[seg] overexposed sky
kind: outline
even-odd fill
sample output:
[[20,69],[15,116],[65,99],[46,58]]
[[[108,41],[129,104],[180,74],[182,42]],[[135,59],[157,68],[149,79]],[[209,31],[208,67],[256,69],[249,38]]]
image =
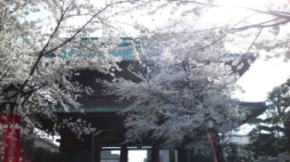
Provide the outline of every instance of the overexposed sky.
[[[264,102],[267,98],[268,94],[273,90],[273,88],[278,86],[284,83],[290,76],[290,60],[286,63],[283,56],[276,58],[272,58],[268,60],[265,60],[265,57],[261,57],[256,60],[252,65],[248,71],[238,80],[237,85],[241,86],[244,91],[236,90],[235,96],[242,101],[253,102]],[[244,124],[239,127],[239,130],[235,132],[235,134],[242,135],[247,135],[252,129],[256,127],[255,125]]]
[[[290,60],[285,62],[285,58],[282,53],[260,52],[256,61],[252,65],[248,71],[238,80],[237,85],[241,87],[242,91],[237,89],[234,96],[243,101],[253,101],[253,102],[266,100],[269,92],[271,92],[273,88],[278,86],[285,82],[290,76]],[[210,12],[205,14],[205,18],[201,22],[201,26],[204,27],[208,25],[213,26],[221,26],[226,23],[233,24],[237,23],[244,18],[254,13],[250,9],[255,9],[265,11],[269,9],[276,9],[283,10],[289,8],[290,4],[290,0],[216,0],[215,3],[224,7],[219,7],[215,8]],[[255,37],[257,32],[254,32],[246,37],[240,37],[239,40],[236,38],[235,44],[233,43],[230,48],[240,47],[240,49],[246,49],[238,52],[245,52],[250,45],[252,41]],[[271,18],[263,14],[256,14],[248,19],[247,19],[246,23],[250,23],[250,24],[262,22]],[[289,32],[289,29],[286,27],[280,29],[280,34],[283,38],[283,33]],[[259,39],[267,39],[267,36],[270,36],[262,32]],[[273,57],[273,56],[280,53],[281,57]],[[273,58],[270,59],[266,59],[267,55]],[[270,38],[270,41],[274,42],[275,40]]]
[[289,77],[290,79],[290,59],[289,62],[285,62],[285,61],[282,55],[281,57],[277,58],[272,58],[268,60],[266,60],[262,57],[257,59],[252,65],[248,71],[240,78],[237,84],[242,87],[242,88],[244,92],[237,90],[236,95],[240,100],[245,101],[265,101],[269,92],[271,92],[273,88],[278,86],[284,83]]

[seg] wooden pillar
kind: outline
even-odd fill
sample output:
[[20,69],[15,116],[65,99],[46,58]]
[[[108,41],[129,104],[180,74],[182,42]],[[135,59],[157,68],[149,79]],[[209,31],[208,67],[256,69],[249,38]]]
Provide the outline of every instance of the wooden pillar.
[[[7,117],[6,122],[4,119],[3,122],[5,126],[6,124],[7,128],[3,128],[5,129],[5,133],[4,148],[3,162],[19,162],[20,160],[20,130],[21,129],[13,127],[17,124],[18,125],[20,125],[21,117],[12,113],[9,115],[5,117]],[[1,117],[0,115],[0,119],[1,121]]]
[[175,150],[174,149],[170,149],[169,152],[169,154],[170,162],[176,162],[175,159]]
[[91,162],[95,162],[96,156],[96,147],[95,140],[95,136],[93,133],[92,135],[91,150]]
[[152,146],[151,155],[151,161],[149,162],[159,162],[159,151],[157,146]]
[[100,162],[101,160],[101,147],[100,146],[96,146],[96,147],[95,151],[96,149],[95,156],[95,162]]
[[126,146],[121,146],[121,151],[120,155],[121,153],[120,162],[128,162],[128,150]]
[[189,162],[187,151],[186,149],[180,148],[178,150],[178,162]]

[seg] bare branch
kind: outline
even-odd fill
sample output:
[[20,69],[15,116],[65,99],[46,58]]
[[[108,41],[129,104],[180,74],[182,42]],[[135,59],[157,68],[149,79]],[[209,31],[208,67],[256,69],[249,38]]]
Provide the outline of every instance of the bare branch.
[[211,46],[216,44],[223,40],[227,35],[228,34],[223,34],[222,36],[217,39],[214,40],[210,43],[209,44],[202,47],[196,50],[199,51],[203,50],[210,47],[211,47]]
[[261,30],[260,28],[256,36],[249,47],[248,48],[246,54],[249,53],[249,52],[254,45],[257,40],[259,37],[263,29],[262,27]]
[[221,7],[221,6],[210,3],[208,3],[192,0],[171,0],[173,1],[185,3],[193,3],[199,5],[210,7]]
[[[209,44],[205,46],[198,49],[197,49],[198,51],[203,50],[210,47],[211,46],[221,41],[225,38],[226,38],[228,33],[224,33],[222,36],[217,39],[214,40]],[[242,19],[231,27],[232,28],[227,31],[230,31],[232,30],[236,28],[234,27],[237,26],[249,18],[255,15],[256,14],[251,14],[247,16]]]
[[268,10],[270,11],[263,11],[255,9],[249,8],[245,8],[252,11],[253,11],[257,13],[263,14],[270,15],[282,18],[289,19],[290,19],[290,13],[286,12],[276,11]]
[[242,31],[255,28],[265,28],[274,27],[280,25],[286,24],[290,22],[290,18],[289,20],[287,19],[284,20],[279,22],[268,24],[266,23],[271,22],[273,22],[280,19],[281,18],[276,19],[278,18],[271,20],[269,21],[256,24],[249,25],[241,27],[231,29],[236,32],[238,31]]
[[233,28],[233,31],[241,31],[250,29],[255,28],[266,28],[273,27],[289,23],[290,21],[290,14],[289,12],[273,11],[263,11],[255,9],[249,8],[244,8],[251,11],[252,11],[256,13],[264,14],[267,15],[276,17],[272,19],[271,20],[258,23],[244,26],[236,28]]
[[103,12],[108,8],[116,4],[118,4],[127,2],[129,1],[117,1],[119,2],[115,2],[110,4],[106,6],[102,9],[100,10],[92,16],[91,17],[87,22],[74,33],[71,37],[67,39],[57,46],[47,51],[46,52],[44,55],[49,54],[55,51],[65,45],[76,37],[82,30],[94,20],[97,16]]

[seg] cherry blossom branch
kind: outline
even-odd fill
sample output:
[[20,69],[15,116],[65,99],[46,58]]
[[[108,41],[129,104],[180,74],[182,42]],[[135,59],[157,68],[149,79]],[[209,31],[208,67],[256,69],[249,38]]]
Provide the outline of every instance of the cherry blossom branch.
[[100,14],[106,10],[108,8],[116,4],[118,4],[127,2],[129,1],[117,1],[119,2],[115,2],[105,6],[104,8],[100,10],[92,16],[91,17],[85,24],[76,31],[74,35],[73,35],[69,38],[67,39],[57,46],[45,52],[47,53],[44,54],[49,54],[55,51],[65,45],[71,41],[86,27]]
[[[57,23],[57,25],[54,30],[45,46],[42,49],[39,53],[38,57],[33,65],[29,74],[29,76],[31,76],[33,75],[41,60],[44,55],[50,54],[57,50],[65,45],[70,42],[92,22],[98,15],[102,13],[107,9],[113,6],[114,5],[124,3],[129,1],[118,1],[107,5],[103,8],[97,12],[93,15],[91,17],[88,21],[75,32],[72,36],[61,43],[57,46],[49,50],[46,50],[49,45],[51,40],[52,40],[59,29],[60,26],[64,18],[66,13],[69,9],[74,1],[72,1],[72,2],[62,13],[60,18]],[[29,78],[24,81],[24,82],[21,86],[19,93],[23,93],[22,92],[29,81]]]
[[74,2],[76,0],[72,1],[70,5],[64,10],[63,11],[61,14],[61,16],[57,23],[57,24],[53,32],[50,36],[47,42],[40,52],[37,59],[32,67],[30,72],[29,75],[32,76],[41,59],[47,52],[45,52],[51,41],[55,36],[58,31],[61,24],[62,23],[65,16],[65,15]]
[[47,85],[45,84],[44,84],[40,86],[36,88],[36,87],[30,89],[30,91],[24,93],[24,99],[21,104],[22,106],[23,107],[28,100],[34,92],[35,92],[41,89]]
[[[47,42],[39,53],[38,57],[37,58],[30,71],[29,76],[32,76],[34,73],[40,62],[40,61],[45,54],[47,52],[45,52],[51,41],[55,36],[59,29],[61,24],[62,23],[65,16],[65,15],[69,9],[72,5],[74,1],[72,1],[70,5],[64,10],[63,11],[61,14],[60,18],[57,23],[56,28],[55,26],[54,30],[50,36]],[[27,78],[21,86],[19,92],[20,93],[22,93],[25,87],[29,81],[29,78]]]

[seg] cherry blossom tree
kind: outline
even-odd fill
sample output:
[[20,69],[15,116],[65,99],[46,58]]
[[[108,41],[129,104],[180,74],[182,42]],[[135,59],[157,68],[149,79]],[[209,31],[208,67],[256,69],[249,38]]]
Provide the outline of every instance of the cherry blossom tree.
[[209,150],[206,138],[207,133],[225,133],[236,127],[240,120],[243,119],[243,112],[239,109],[237,100],[232,98],[232,90],[235,88],[234,83],[239,77],[239,73],[246,64],[242,65],[238,64],[245,60],[249,62],[252,58],[247,54],[234,54],[228,53],[221,42],[203,49],[219,32],[193,32],[184,34],[184,32],[159,35],[154,35],[147,39],[143,39],[143,50],[140,56],[142,64],[145,67],[140,70],[133,70],[131,71],[143,81],[138,82],[122,79],[117,79],[111,83],[106,83],[109,88],[108,93],[118,94],[122,100],[131,100],[132,102],[123,112],[126,118],[125,126],[128,128],[127,133],[127,141],[141,141],[149,138],[163,141],[163,145],[176,147],[180,146],[193,147],[201,153]]
[[[119,35],[112,37],[112,33],[123,33],[123,29],[114,24],[115,18],[123,14],[127,14],[135,9],[143,9],[151,16],[162,8],[170,8],[173,16],[180,6],[182,16],[187,14],[194,15],[190,18],[201,18],[210,8],[220,7],[213,1],[184,1],[180,0],[172,1],[122,0],[113,0],[94,3],[88,0],[63,0],[59,1],[53,0],[14,0],[8,1],[0,0],[0,112],[20,114],[29,127],[34,127],[36,123],[28,116],[32,113],[41,113],[48,117],[53,119],[53,111],[60,107],[66,110],[80,106],[76,99],[83,93],[89,93],[90,89],[70,80],[74,70],[86,68],[109,73],[112,66],[117,66],[116,62],[121,60],[108,54],[121,40],[116,39]],[[137,23],[132,25],[148,38],[147,42],[144,38],[144,53],[140,57],[141,61],[146,60],[146,69],[142,76],[143,82],[135,83],[127,81],[117,83],[124,86],[115,86],[118,93],[125,93],[127,98],[136,98],[136,102],[131,105],[129,110],[137,113],[128,113],[128,127],[137,126],[147,121],[153,125],[145,125],[144,130],[153,130],[152,137],[160,137],[167,138],[170,143],[179,143],[174,139],[178,132],[184,132],[179,138],[197,137],[194,130],[200,129],[202,133],[208,130],[207,121],[213,122],[218,132],[223,132],[229,129],[234,122],[230,123],[220,119],[235,119],[235,103],[230,97],[230,91],[237,76],[233,72],[242,67],[240,57],[228,54],[226,43],[234,41],[237,35],[230,34],[255,28],[265,28],[288,23],[287,13],[281,12],[266,12],[254,10],[262,14],[274,16],[269,22],[265,21],[260,24],[236,26],[226,25],[219,28],[214,27],[209,30],[187,30],[190,26],[185,29],[184,24],[174,21],[168,24],[173,28],[161,28],[166,31],[153,29],[151,30]],[[85,46],[80,44],[82,37],[88,37],[101,33],[110,40],[101,38],[97,41],[87,41]],[[257,51],[270,48],[264,46],[270,41],[257,42],[256,38],[248,44],[250,49],[254,46]],[[167,132],[171,123],[181,124],[175,132]],[[137,136],[133,128],[132,132],[128,131],[128,137],[137,139],[141,138],[142,132]],[[11,96],[7,93],[11,87],[16,88],[17,93]],[[8,102],[12,97],[18,100],[12,104]],[[139,120],[134,122],[135,115],[140,116]],[[146,114],[142,123],[141,113]],[[71,55],[70,50],[79,51]],[[245,49],[242,53],[247,53],[250,51]],[[287,45],[286,41],[280,46]],[[148,118],[151,113],[153,119]],[[181,24],[177,28],[175,24]],[[261,35],[259,30],[257,37]],[[243,62],[245,66],[249,62]],[[176,112],[176,107],[180,108]]]
[[[35,127],[37,123],[30,119],[30,114],[35,113],[40,113],[49,118],[54,118],[54,111],[60,107],[66,111],[70,109],[79,107],[77,100],[83,93],[90,93],[91,89],[71,80],[76,70],[87,68],[105,73],[110,73],[110,67],[117,67],[117,63],[120,59],[109,54],[109,51],[115,48],[120,41],[120,37],[127,36],[125,32],[127,29],[123,29],[115,22],[124,14],[124,19],[140,10],[151,16],[163,9],[170,8],[172,16],[179,6],[183,6],[188,4],[192,4],[188,10],[199,10],[203,3],[175,1],[121,0],[112,0],[95,3],[89,0],[68,0],[54,1],[46,0],[42,1],[36,0],[16,0],[8,1],[0,0],[0,36],[1,40],[0,47],[0,111],[7,114],[11,113],[20,115],[29,127]],[[154,29],[149,30],[144,26],[133,22],[132,27],[143,35],[151,35]],[[88,39],[83,41],[83,37],[100,36],[97,41]],[[12,89],[16,89],[16,93],[12,95],[7,92]],[[13,98],[17,99],[12,103],[8,102]]]
[[[79,104],[76,100],[84,93],[90,93],[91,89],[83,86],[76,82],[72,82],[71,78],[77,70],[86,68],[99,71],[105,73],[109,73],[111,67],[117,67],[117,63],[120,59],[108,53],[121,41],[117,37],[113,37],[109,34],[118,30],[111,24],[110,19],[116,15],[120,15],[140,6],[144,5],[145,1],[119,1],[115,0],[97,3],[87,0],[80,1],[78,0],[43,1],[35,0],[16,0],[6,1],[0,0],[0,36],[1,40],[0,45],[0,109],[1,113],[7,114],[11,113],[20,115],[28,127],[33,128],[38,123],[31,119],[31,114],[39,113],[49,118],[54,119],[54,112],[60,108],[68,112],[70,108],[78,108]],[[104,36],[96,41],[82,40],[85,37],[90,37],[100,33]],[[7,92],[13,89],[17,91],[13,94]],[[12,103],[9,101],[13,98],[17,99]]]
[[[164,33],[153,32],[146,42],[144,39],[143,52],[140,59],[145,69],[135,73],[142,81],[138,83],[122,79],[119,79],[112,83],[107,83],[111,88],[108,93],[116,93],[120,95],[123,100],[134,100],[123,113],[126,117],[127,137],[128,141],[140,141],[149,138],[163,140],[164,144],[178,146],[182,145],[193,146],[201,150],[205,145],[207,132],[223,133],[228,131],[237,126],[238,121],[243,118],[243,114],[237,106],[237,101],[231,97],[231,93],[234,88],[234,83],[249,64],[258,54],[269,54],[270,57],[281,55],[288,57],[288,39],[289,31],[286,29],[289,23],[288,2],[283,3],[268,5],[270,7],[264,10],[242,7],[238,8],[249,12],[242,19],[235,19],[234,23],[226,23],[209,26],[200,30],[194,30],[196,27],[182,25],[178,26],[176,22],[171,24],[174,28],[173,32],[166,28]],[[209,2],[199,1],[182,1],[182,4],[197,4],[211,8],[223,8],[223,6],[218,4],[218,0]],[[199,12],[200,20],[208,13]],[[211,17],[207,19],[212,22],[216,17]],[[259,15],[262,19],[257,20],[255,16]],[[248,60],[247,62],[240,61],[244,59]]]

